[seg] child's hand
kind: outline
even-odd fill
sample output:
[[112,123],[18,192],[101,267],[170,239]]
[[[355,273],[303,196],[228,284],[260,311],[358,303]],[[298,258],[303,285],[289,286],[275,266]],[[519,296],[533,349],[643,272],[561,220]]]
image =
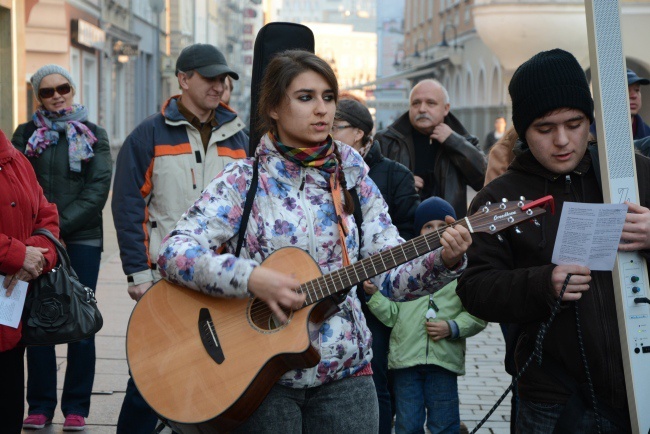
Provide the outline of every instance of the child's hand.
[[449,337],[451,335],[451,331],[449,325],[446,321],[432,321],[434,322],[426,321],[425,326],[427,333],[434,341],[438,341],[445,338]]
[[378,291],[378,288],[369,280],[367,280],[363,282],[363,288],[366,294],[368,295],[372,295]]

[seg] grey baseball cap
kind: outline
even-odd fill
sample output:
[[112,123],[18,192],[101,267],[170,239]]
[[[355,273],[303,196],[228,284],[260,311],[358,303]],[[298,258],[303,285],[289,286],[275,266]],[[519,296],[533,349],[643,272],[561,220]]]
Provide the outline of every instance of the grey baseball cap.
[[224,56],[214,45],[198,43],[186,47],[182,50],[177,60],[176,65],[175,74],[178,75],[179,71],[186,72],[193,70],[199,73],[201,76],[210,78],[218,76],[223,74],[227,74],[235,80],[239,80],[239,75],[229,67]]

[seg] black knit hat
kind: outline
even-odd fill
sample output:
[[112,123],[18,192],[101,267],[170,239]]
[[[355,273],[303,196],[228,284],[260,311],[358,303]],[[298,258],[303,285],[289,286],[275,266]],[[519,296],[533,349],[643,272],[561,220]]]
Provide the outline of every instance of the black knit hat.
[[581,110],[593,122],[594,105],[589,86],[584,72],[575,57],[570,53],[561,49],[540,52],[521,65],[514,73],[508,88],[512,101],[512,118],[514,126],[520,138],[525,141],[525,132],[534,120],[554,110],[562,108],[569,108]]
[[335,118],[344,120],[354,127],[362,130],[364,134],[368,134],[372,131],[374,123],[368,108],[359,102],[351,99],[345,99],[338,102]]

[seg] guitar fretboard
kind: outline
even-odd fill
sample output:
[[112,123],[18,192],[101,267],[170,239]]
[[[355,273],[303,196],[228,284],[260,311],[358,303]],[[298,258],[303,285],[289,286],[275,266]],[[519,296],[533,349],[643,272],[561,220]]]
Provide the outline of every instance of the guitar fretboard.
[[385,272],[418,257],[434,250],[441,246],[440,237],[447,227],[452,227],[459,225],[468,228],[466,219],[461,219],[434,232],[419,236],[382,252],[330,273],[307,282],[300,286],[299,291],[306,294],[305,306],[316,303],[329,296],[358,284],[370,278]]

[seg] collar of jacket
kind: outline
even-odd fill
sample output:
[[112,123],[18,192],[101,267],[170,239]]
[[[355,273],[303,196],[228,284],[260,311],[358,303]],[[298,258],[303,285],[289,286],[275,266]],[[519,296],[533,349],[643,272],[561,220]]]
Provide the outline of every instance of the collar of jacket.
[[[386,136],[391,134],[401,139],[405,136],[411,136],[414,127],[411,124],[408,111],[402,115],[392,124],[387,129]],[[443,122],[449,126],[453,131],[463,136],[469,136],[468,132],[459,120],[455,117],[451,111],[445,117]]]
[[[324,176],[313,176],[320,172],[325,173],[316,168],[299,166],[283,157],[273,144],[268,134],[264,134],[256,148],[255,156],[265,168],[271,178],[278,180],[292,179],[298,182],[302,182],[302,170],[304,169],[308,176],[307,182],[316,184],[321,188],[329,190],[329,184]],[[343,172],[345,176],[348,189],[358,185],[363,177],[367,176],[367,170],[362,158],[358,152],[353,152],[353,148],[349,146],[342,146],[340,142],[333,140],[334,145],[338,147],[341,157]]]
[[14,148],[10,141],[7,139],[2,130],[0,130],[0,164],[4,164],[13,159],[18,151]]
[[372,145],[367,153],[364,158],[364,160],[369,167],[371,168],[375,165],[381,162],[385,157],[381,153],[380,145],[378,141],[374,141],[373,145]]
[[[168,122],[173,125],[184,124],[191,125],[182,113],[178,109],[177,101],[180,95],[176,95],[169,98],[164,105],[162,109],[162,113],[166,120]],[[225,104],[221,103],[215,110],[215,118],[218,124],[213,130],[219,129],[222,126],[233,121],[237,118],[237,114]]]
[[[552,172],[543,166],[542,166],[527,147],[523,149],[521,141],[516,143],[515,150],[515,154],[516,156],[510,167],[511,169],[521,171],[528,172],[552,181],[563,175]],[[592,158],[591,153],[586,150],[584,156],[572,172],[582,177],[589,169],[592,165]]]

